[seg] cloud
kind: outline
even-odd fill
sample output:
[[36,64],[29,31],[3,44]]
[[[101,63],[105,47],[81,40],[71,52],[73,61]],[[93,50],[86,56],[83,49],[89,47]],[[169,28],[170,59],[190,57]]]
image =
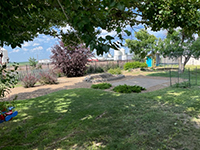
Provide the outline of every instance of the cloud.
[[157,31],[152,31],[151,28],[147,28],[148,33],[153,35],[157,37],[158,38],[165,38],[167,34],[167,30],[162,30],[155,32]]
[[37,47],[36,47],[31,50],[32,52],[36,51],[39,51],[43,49],[43,47],[41,46]]
[[20,51],[21,50],[17,49],[13,49],[13,51],[9,53],[16,53]]
[[25,42],[23,45],[23,47],[27,47],[31,46],[31,43],[29,42]]
[[45,50],[51,52],[52,48],[50,47]]
[[109,32],[103,29],[99,31],[101,31],[101,32],[99,36],[100,37],[105,38],[107,35],[114,36],[118,33],[115,31],[113,31]]
[[37,46],[41,44],[39,43],[33,43],[33,46]]
[[73,30],[73,28],[67,24],[66,27],[60,27],[59,29],[63,31],[65,33],[67,33],[67,30]]
[[23,51],[28,51],[28,49],[26,48],[22,48]]

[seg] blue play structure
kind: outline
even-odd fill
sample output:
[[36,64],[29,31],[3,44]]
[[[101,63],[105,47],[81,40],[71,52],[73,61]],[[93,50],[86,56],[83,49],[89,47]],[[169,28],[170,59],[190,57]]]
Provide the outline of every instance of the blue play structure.
[[152,67],[159,66],[160,60],[159,54],[156,54],[154,55],[151,54],[147,56],[146,59],[146,63],[148,67]]
[[146,58],[146,63],[148,67],[152,67],[153,65],[153,61],[152,57],[148,56]]

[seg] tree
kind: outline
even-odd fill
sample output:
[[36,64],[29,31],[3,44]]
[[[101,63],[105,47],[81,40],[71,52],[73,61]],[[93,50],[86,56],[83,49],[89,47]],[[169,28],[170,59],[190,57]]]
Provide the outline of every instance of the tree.
[[156,53],[156,49],[155,48],[157,40],[157,39],[154,35],[150,35],[146,30],[142,29],[137,32],[135,32],[135,36],[136,40],[132,40],[128,39],[126,40],[126,44],[125,44],[129,49],[130,47],[130,52],[134,52],[134,54],[140,56],[140,58],[145,58],[149,53],[154,54]]
[[32,40],[40,34],[44,34],[55,35],[56,31],[51,27],[55,26],[64,25],[64,15],[57,9],[53,6],[53,2],[51,6],[46,0],[42,1],[38,0],[11,0],[7,1],[3,0],[0,5],[0,17],[1,15],[0,24],[0,29],[1,33],[0,40],[0,46],[9,45],[13,48],[17,46],[21,47],[21,46],[24,42],[25,41],[30,41]]
[[166,39],[164,41],[160,41],[160,43],[162,46],[160,48],[160,52],[164,57],[175,58],[184,58],[183,67],[182,64],[182,60],[179,64],[179,72],[183,72],[186,64],[189,60],[191,57],[198,58],[199,58],[200,54],[199,49],[200,51],[200,41],[199,37],[196,41],[194,35],[188,36],[185,35],[183,30],[179,30],[177,31],[172,31],[168,32]]
[[[56,0],[46,0],[42,1],[36,0],[11,0],[2,2],[0,6],[1,24],[0,29],[1,33],[0,42],[1,46],[6,45],[10,45],[13,47],[20,46],[25,41],[31,40],[38,35],[36,33],[42,33],[54,35],[62,34],[62,39],[66,45],[72,45],[75,43],[86,43],[86,46],[90,46],[90,50],[96,49],[98,54],[103,54],[103,52],[108,52],[110,48],[119,49],[122,44],[123,46],[123,33],[125,33],[129,36],[131,34],[130,30],[125,29],[129,24],[132,28],[136,25],[143,24],[147,27],[151,27],[155,31],[162,29],[167,29],[179,27],[185,28],[185,34],[192,34],[195,32],[199,32],[200,26],[199,22],[200,18],[199,7],[200,9],[200,4],[194,0],[150,0],[140,0],[142,1],[134,0],[119,0],[121,1],[113,0],[97,0],[93,1],[87,0],[72,1]],[[67,24],[73,28],[66,33],[60,32],[54,32],[53,28],[56,24],[58,26],[63,26]],[[109,31],[114,31],[117,33],[112,36],[108,35],[104,38],[99,36],[101,31],[97,29],[103,29]],[[115,37],[121,40],[116,42],[114,39]]]
[[82,76],[84,75],[87,68],[88,58],[92,56],[92,55],[89,49],[84,46],[83,44],[79,45],[71,46],[64,46],[64,42],[60,42],[60,44],[53,47],[52,52],[53,55],[51,57],[52,62],[57,68],[61,69],[64,74],[69,77],[73,77]]
[[33,57],[34,58],[30,57],[29,60],[29,65],[34,68],[35,68],[37,64],[37,60]]

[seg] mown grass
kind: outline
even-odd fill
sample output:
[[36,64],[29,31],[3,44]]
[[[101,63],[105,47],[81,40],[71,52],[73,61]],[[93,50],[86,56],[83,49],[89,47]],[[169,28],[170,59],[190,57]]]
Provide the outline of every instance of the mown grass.
[[184,89],[168,88],[150,93],[132,94],[119,94],[91,89],[81,89],[63,90],[40,97],[32,99],[16,101],[16,109],[20,113],[12,121],[0,124],[0,149],[60,149],[92,149],[135,150],[142,149],[146,150],[163,149],[199,149],[200,145],[200,121],[199,117],[200,111],[200,95],[198,87],[193,87],[189,89]]

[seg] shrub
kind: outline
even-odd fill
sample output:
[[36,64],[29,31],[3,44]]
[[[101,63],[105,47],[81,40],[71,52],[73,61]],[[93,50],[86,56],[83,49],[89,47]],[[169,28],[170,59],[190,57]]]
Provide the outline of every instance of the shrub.
[[115,68],[117,69],[110,69],[109,68],[108,73],[113,74],[121,74],[121,69],[119,68]]
[[61,69],[59,68],[55,68],[51,71],[54,71],[52,72],[58,76],[56,77],[60,77],[64,76],[64,75]]
[[178,88],[189,88],[190,87],[189,82],[184,81],[184,82],[174,84],[173,87]]
[[29,73],[25,75],[24,76],[22,80],[23,84],[25,88],[33,87],[36,83],[38,80],[38,78],[33,74]]
[[100,83],[98,84],[93,84],[91,87],[91,88],[96,89],[108,89],[113,86],[109,83]]
[[119,85],[114,88],[113,87],[113,91],[120,93],[130,93],[134,92],[139,93],[143,90],[147,90],[144,88],[136,85],[132,86],[124,84],[125,85]]
[[142,62],[143,63],[136,61],[134,62],[128,62],[124,64],[124,69],[126,70],[138,68],[143,68],[147,67],[147,64]]
[[86,73],[86,74],[95,73],[101,73],[105,71],[99,66],[96,67],[92,65],[91,65],[87,68]]
[[148,66],[145,62],[141,62],[143,63],[140,63],[140,68],[147,68]]
[[40,76],[39,80],[40,84],[44,84],[42,85],[49,84],[56,84],[57,82],[57,78],[56,74],[52,73],[54,72],[49,71],[47,72],[42,72],[38,75]]
[[64,43],[62,42],[61,41],[59,45],[55,45],[52,49],[52,53],[53,55],[51,57],[52,63],[57,67],[55,68],[60,68],[64,74],[65,75],[69,77],[74,77],[83,76],[87,69],[88,57],[92,57],[90,50],[83,45],[68,46],[64,46]]

